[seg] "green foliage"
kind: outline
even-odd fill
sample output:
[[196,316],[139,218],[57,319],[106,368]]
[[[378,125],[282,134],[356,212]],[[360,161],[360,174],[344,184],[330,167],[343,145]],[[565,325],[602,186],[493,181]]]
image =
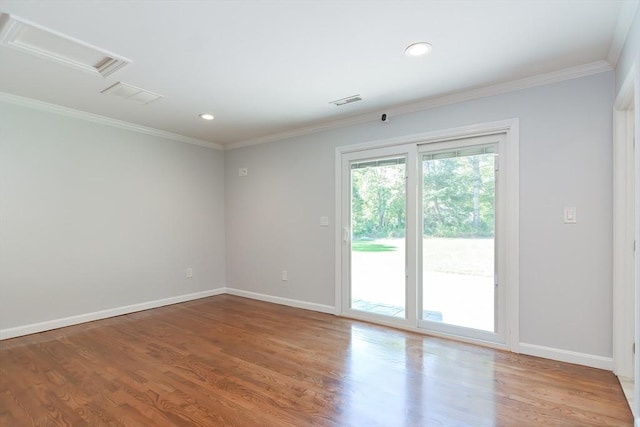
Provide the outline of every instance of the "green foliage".
[[425,236],[444,237],[491,237],[494,233],[494,192],[495,188],[494,169],[494,156],[490,154],[479,155],[423,161],[423,224]]
[[405,214],[406,197],[405,186],[405,164],[399,164],[355,169],[351,171],[352,185],[352,229],[355,240],[392,237],[404,237],[406,219]]
[[[495,187],[493,154],[481,154],[477,155],[423,161],[423,224],[425,236],[442,237],[492,237],[494,233],[494,197]],[[352,229],[354,240],[404,237],[406,222],[406,210],[405,167],[404,163],[381,166],[370,166],[351,170],[352,194],[351,202],[352,210]]]

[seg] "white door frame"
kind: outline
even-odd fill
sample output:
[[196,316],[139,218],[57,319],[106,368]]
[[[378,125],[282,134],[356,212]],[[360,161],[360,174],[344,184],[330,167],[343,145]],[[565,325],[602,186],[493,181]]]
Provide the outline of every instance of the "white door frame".
[[[351,252],[352,230],[344,224],[350,222],[351,194],[347,191],[343,191],[341,200],[342,208],[340,219],[337,223],[341,224],[341,248],[342,255],[341,259],[342,273],[341,300],[344,304],[342,308],[341,315],[368,321],[376,322],[398,327],[409,327],[416,322],[411,307],[415,305],[415,301],[411,297],[415,292],[415,262],[410,255],[416,251],[411,249],[416,246],[416,236],[412,233],[405,233],[405,314],[405,318],[396,318],[350,309],[351,287]],[[409,179],[405,180],[406,201],[405,206],[406,230],[415,230],[415,197],[411,197],[410,193],[415,191],[415,173],[410,173],[410,169],[416,169],[416,160],[415,145],[404,144],[377,148],[371,148],[366,150],[349,152],[342,155],[341,176],[346,176],[350,170],[351,161],[366,161],[366,159],[374,159],[400,157],[405,157],[405,177]]]
[[637,215],[640,211],[640,198],[637,193],[640,188],[640,152],[632,147],[640,145],[638,128],[640,108],[639,101],[640,82],[638,64],[634,64],[623,83],[614,103],[614,117],[613,168],[614,172],[613,249],[613,370],[616,375],[625,379],[634,379],[635,387],[633,406],[637,424],[640,416],[640,349],[636,349],[635,358],[632,351],[633,342],[640,343],[640,328],[634,326],[640,324],[640,296],[639,251],[634,249],[634,242],[639,242],[640,222]]
[[[495,347],[508,349],[514,352],[519,352],[519,119],[515,118],[501,121],[486,123],[380,140],[359,144],[337,147],[335,151],[335,218],[342,218],[343,193],[342,158],[344,154],[378,148],[410,144],[422,144],[437,141],[498,133],[506,133],[508,142],[502,155],[505,157],[508,168],[504,171],[507,188],[505,201],[508,206],[508,216],[504,219],[508,238],[508,253],[505,276],[508,282],[507,293],[507,310],[506,314],[507,334],[505,346],[459,337],[455,339]],[[335,314],[345,316],[343,296],[343,229],[342,221],[336,220],[334,233],[335,243]],[[399,325],[394,326],[425,333],[414,325]]]
[[[640,243],[640,196],[638,196],[640,189],[640,132],[638,128],[640,127],[640,63],[636,62],[632,68],[631,75],[635,75],[634,80],[634,97],[635,115],[634,119],[635,125],[635,153],[634,157],[635,163],[634,167],[635,175],[635,192],[636,196],[635,201],[635,241]],[[640,251],[636,247],[634,260],[635,272],[635,326],[636,324],[635,336],[636,348],[634,366],[635,364],[635,381],[634,400],[633,404],[635,417],[634,427],[640,427],[640,349],[636,347],[640,346],[640,318]]]
[[[421,144],[418,147],[419,158],[431,152],[445,151],[457,148],[492,145],[495,147],[496,161],[499,166],[496,170],[495,205],[496,224],[494,240],[495,246],[495,260],[494,283],[498,284],[497,302],[494,315],[497,322],[495,331],[487,331],[468,328],[450,324],[425,320],[419,316],[418,323],[420,328],[441,336],[457,338],[461,336],[468,337],[479,341],[507,345],[507,330],[506,313],[507,305],[506,294],[507,288],[506,269],[508,265],[507,257],[509,253],[505,248],[509,245],[507,241],[509,234],[505,232],[508,222],[507,191],[506,180],[497,177],[504,171],[508,170],[508,158],[501,153],[506,150],[507,138],[506,132],[488,135]],[[418,303],[419,313],[423,311],[422,303],[423,303],[422,286],[419,286]],[[418,259],[422,260],[423,243],[422,239],[418,239]],[[423,236],[422,228],[423,222],[419,219],[417,232],[418,236]],[[418,186],[418,200],[423,200],[422,185]],[[422,271],[418,272],[419,283],[423,283]],[[419,161],[419,176],[422,177],[422,162]]]

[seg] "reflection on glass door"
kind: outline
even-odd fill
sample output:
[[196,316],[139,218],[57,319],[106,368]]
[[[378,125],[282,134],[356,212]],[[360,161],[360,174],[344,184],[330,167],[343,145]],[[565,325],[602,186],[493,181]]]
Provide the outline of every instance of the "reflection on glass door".
[[375,314],[402,318],[406,318],[406,263],[405,258],[406,246],[405,242],[406,226],[406,156],[400,157],[359,160],[350,162],[350,181],[351,185],[350,208],[351,227],[350,258],[350,308]]
[[492,332],[496,332],[496,311],[497,291],[495,281],[495,214],[496,188],[495,145],[466,147],[427,153],[422,156],[422,264],[422,320]]

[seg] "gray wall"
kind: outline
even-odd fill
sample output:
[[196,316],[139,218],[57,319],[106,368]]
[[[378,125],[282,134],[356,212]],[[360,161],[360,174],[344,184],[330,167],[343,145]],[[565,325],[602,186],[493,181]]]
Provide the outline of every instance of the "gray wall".
[[[0,112],[0,329],[4,329],[224,287],[225,267],[224,257],[223,152],[146,135],[86,121],[2,102]],[[185,279],[185,267],[193,267],[193,279]]]
[[[612,356],[612,108],[614,89],[614,72],[596,75],[394,117],[386,124],[375,121],[267,144],[225,151],[227,287],[319,304],[334,305],[334,148],[340,146],[518,117],[520,126],[520,342],[606,357]],[[578,224],[563,225],[564,206],[577,206]],[[330,227],[319,227],[319,217],[330,216]],[[280,272],[283,268],[289,271],[289,282],[280,281]],[[249,168],[249,177],[238,177],[239,167]]]
[[[334,305],[334,148],[340,146],[517,117],[521,127],[520,250],[520,342],[607,357],[611,357],[612,104],[615,84],[613,71],[592,76],[394,117],[388,125],[374,121],[267,144],[221,152],[10,104],[0,104],[0,329],[7,328],[218,288],[225,285],[236,289],[324,305]],[[577,206],[579,223],[571,226],[562,224],[563,206]],[[330,227],[319,227],[320,215],[330,217]],[[194,279],[185,279],[184,268],[194,267]],[[289,270],[289,281],[280,281],[280,270]],[[239,167],[249,168],[248,177],[238,177]]]

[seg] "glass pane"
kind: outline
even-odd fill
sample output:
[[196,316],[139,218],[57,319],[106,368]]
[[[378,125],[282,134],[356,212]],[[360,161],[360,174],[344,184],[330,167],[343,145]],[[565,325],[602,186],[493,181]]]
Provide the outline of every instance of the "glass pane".
[[483,154],[465,155],[474,151],[461,151],[454,156],[439,157],[431,154],[423,156],[423,201],[423,272],[422,283],[423,305],[422,319],[488,331],[495,331],[495,291],[494,280],[495,264],[494,260],[495,222],[495,177],[494,154],[489,150],[479,151]]
[[352,232],[351,251],[351,308],[377,314],[405,318],[405,238],[406,218],[405,157],[358,162],[351,165],[351,228]]

